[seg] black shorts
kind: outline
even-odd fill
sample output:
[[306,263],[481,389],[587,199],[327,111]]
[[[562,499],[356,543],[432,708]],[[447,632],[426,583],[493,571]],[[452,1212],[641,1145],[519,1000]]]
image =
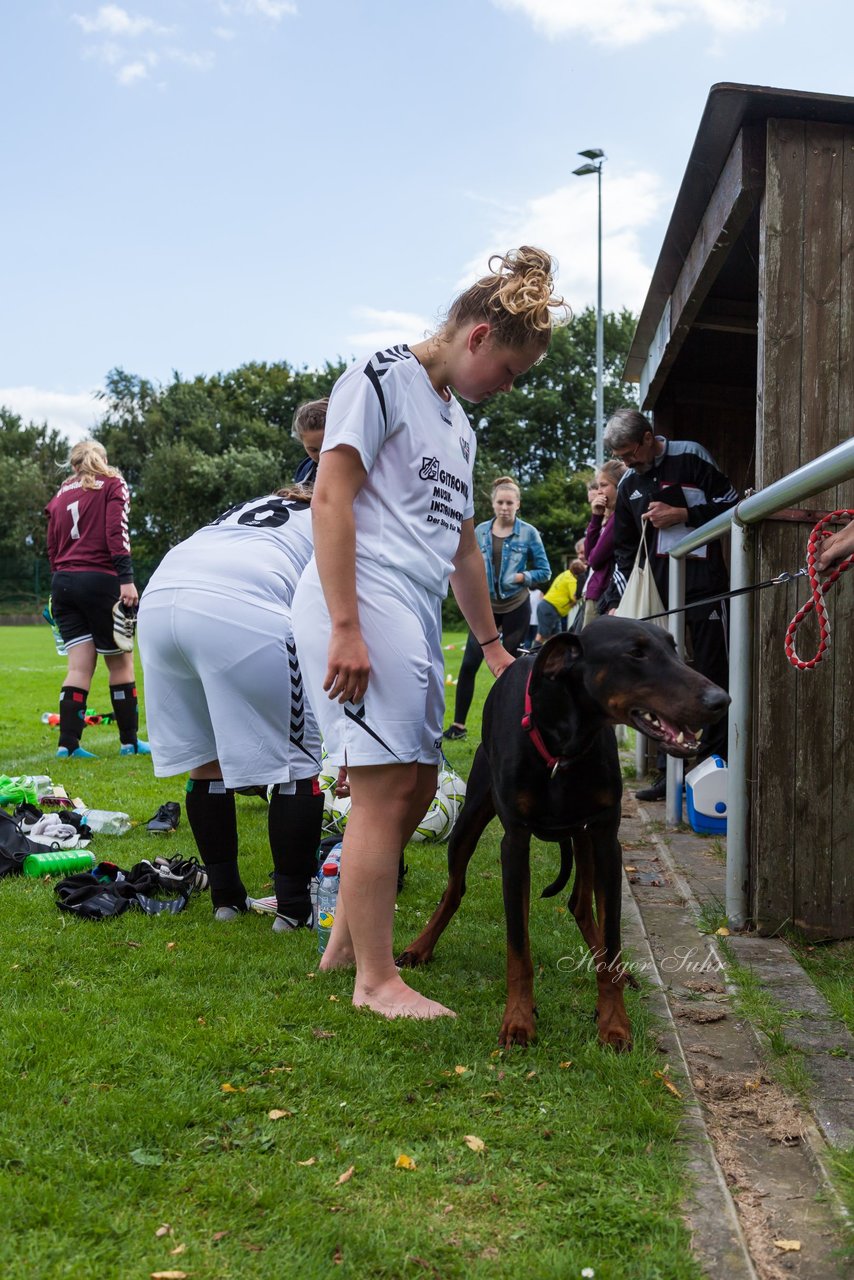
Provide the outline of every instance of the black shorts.
[[103,655],[117,655],[123,652],[116,644],[113,632],[112,608],[120,596],[120,584],[117,576],[99,572],[74,572],[60,571],[53,574],[51,585],[52,611],[67,649],[85,642],[93,642],[97,653]]

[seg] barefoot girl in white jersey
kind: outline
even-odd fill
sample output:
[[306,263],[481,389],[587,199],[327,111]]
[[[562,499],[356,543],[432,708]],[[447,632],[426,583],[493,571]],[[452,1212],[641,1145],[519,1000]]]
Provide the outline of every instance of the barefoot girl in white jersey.
[[297,588],[293,607],[294,629],[305,680],[331,762],[348,768],[352,803],[344,840],[339,907],[321,969],[357,965],[353,1002],[389,1017],[433,1018],[452,1012],[408,987],[395,967],[391,945],[398,856],[435,795],[443,720],[444,689],[440,607],[449,583],[494,677],[512,662],[496,634],[482,556],[474,535],[472,477],[476,438],[450,387],[473,404],[510,387],[546,352],[559,299],[552,296],[552,260],[544,251],[525,247],[489,263],[497,269],[460,295],[438,334],[412,347],[396,346],[345,372],[332,391],[313,504],[315,554]]

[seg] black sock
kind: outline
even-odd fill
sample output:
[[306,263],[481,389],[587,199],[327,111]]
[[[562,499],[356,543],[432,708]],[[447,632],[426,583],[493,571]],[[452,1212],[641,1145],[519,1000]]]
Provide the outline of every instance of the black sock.
[[84,719],[87,703],[88,691],[77,687],[64,685],[60,691],[59,712],[60,719],[58,747],[66,747],[70,753],[80,745],[80,739],[85,726]]
[[208,874],[213,908],[224,906],[243,907],[247,894],[238,869],[238,840],[234,791],[225,787],[221,779],[205,780],[189,779],[186,785],[186,815],[202,861]]
[[136,687],[134,683],[110,685],[110,695],[120,739],[121,745],[136,745],[138,733],[138,703]]
[[278,786],[273,788],[270,798],[268,814],[268,832],[274,867],[274,883],[279,913],[300,920],[306,920],[311,909],[310,881],[316,870],[323,812],[323,796],[317,788],[315,779],[297,781],[295,794],[281,794]]

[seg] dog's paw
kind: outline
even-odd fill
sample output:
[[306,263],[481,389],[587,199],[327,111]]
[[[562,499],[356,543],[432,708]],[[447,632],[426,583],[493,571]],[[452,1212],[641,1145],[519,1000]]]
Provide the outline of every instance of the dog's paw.
[[418,949],[413,945],[402,952],[395,958],[395,963],[398,968],[414,968],[419,967],[427,963],[429,959],[429,955],[422,955]]
[[527,1011],[517,1009],[512,1012],[507,1011],[498,1036],[499,1045],[503,1048],[509,1048],[514,1046],[526,1047],[534,1042],[536,1037],[535,1010],[531,1009]]

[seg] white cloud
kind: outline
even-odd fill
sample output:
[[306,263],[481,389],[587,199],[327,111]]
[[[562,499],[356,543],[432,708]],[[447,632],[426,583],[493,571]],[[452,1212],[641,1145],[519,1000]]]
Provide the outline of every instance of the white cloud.
[[233,29],[224,27],[217,27],[213,29],[213,34],[218,38],[224,41],[230,41],[236,38],[236,33]]
[[[489,255],[528,243],[548,250],[559,262],[558,292],[563,294],[575,312],[597,301],[597,181],[586,176],[533,199],[520,208],[506,208],[485,237],[484,247],[467,263],[458,287],[463,288],[485,272]],[[645,261],[640,244],[640,230],[654,221],[671,193],[665,192],[657,175],[643,171],[613,179],[603,170],[603,306],[606,311],[627,307],[638,312],[647,294],[653,265]]]
[[220,0],[219,9],[226,17],[236,14],[259,15],[277,22],[284,16],[296,16],[298,12],[298,7],[294,0]]
[[68,437],[70,443],[87,438],[95,427],[103,412],[101,404],[92,392],[67,393],[43,390],[32,386],[0,388],[0,404],[21,417],[25,423],[32,421],[39,423],[44,421]]
[[353,307],[353,316],[364,323],[364,327],[346,336],[346,341],[351,344],[357,356],[380,350],[396,343],[421,341],[436,325],[428,319],[415,313],[393,310],[381,310],[365,306]]
[[600,0],[594,5],[588,0],[492,0],[495,5],[506,10],[520,11],[530,19],[536,29],[551,40],[576,33],[588,36],[595,43],[614,46],[632,45],[672,30],[688,22],[700,22],[719,34],[753,30],[779,14],[779,8],[770,0]]
[[198,52],[188,52],[175,48],[169,48],[164,55],[170,60],[186,66],[194,70],[209,71],[214,67],[216,59],[214,54],[210,51]]
[[120,68],[116,74],[116,79],[118,83],[124,86],[129,86],[148,77],[148,69],[145,62],[139,61],[127,64]]
[[152,19],[140,16],[132,17],[127,11],[113,4],[108,4],[100,7],[94,16],[73,15],[73,20],[88,34],[104,32],[114,36],[127,37],[135,37],[146,32],[154,34],[169,34],[173,28],[162,27]]

